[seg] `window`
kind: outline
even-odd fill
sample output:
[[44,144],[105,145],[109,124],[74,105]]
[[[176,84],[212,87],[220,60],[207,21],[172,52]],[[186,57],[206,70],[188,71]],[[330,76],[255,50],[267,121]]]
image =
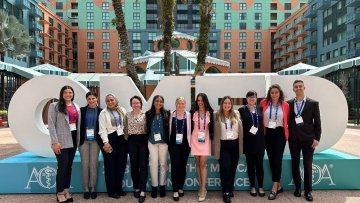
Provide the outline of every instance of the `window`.
[[331,15],[332,13],[332,7],[329,8],[324,11],[324,18],[325,18]]
[[87,49],[94,49],[94,42],[87,42]]
[[110,48],[110,42],[102,42],[102,49],[105,50],[109,50]]
[[123,59],[124,58],[124,54],[120,52],[118,54],[118,59]]
[[94,59],[94,52],[87,52],[87,59]]
[[257,40],[261,40],[262,36],[262,33],[260,32],[255,32],[254,35],[254,39]]
[[110,69],[110,62],[103,62],[103,69],[108,70]]
[[224,40],[230,40],[231,38],[231,33],[229,32],[225,32],[224,35]]
[[239,62],[239,69],[246,69],[246,62]]
[[224,52],[224,59],[230,59],[231,57],[231,52]]
[[231,13],[225,13],[224,15],[224,19],[227,20],[231,20]]
[[140,29],[140,23],[138,22],[134,22],[133,25],[133,29]]
[[94,13],[92,12],[88,12],[86,13],[87,19],[88,20],[93,20],[94,18]]
[[345,40],[346,36],[346,31],[342,31],[344,32],[337,33],[337,41],[340,41]]
[[277,10],[277,3],[271,3],[271,10]]
[[284,20],[290,17],[291,15],[291,13],[284,13]]
[[60,17],[61,18],[63,18],[63,12],[56,12],[56,15]]
[[338,11],[339,10],[343,7],[342,3],[344,2],[339,1],[336,7],[337,7]]
[[254,44],[254,48],[257,49],[261,49],[261,42],[255,42]]
[[348,49],[344,46],[345,47],[341,47],[340,50],[340,55],[345,55],[347,50]]
[[87,22],[87,29],[91,30],[94,29],[94,22]]
[[102,55],[103,60],[109,60],[110,58],[110,53],[108,52],[103,52]]
[[211,17],[212,15],[211,20],[216,20],[216,13],[213,13],[212,12]]
[[109,10],[109,2],[102,2],[102,10]]
[[225,42],[224,45],[224,49],[227,50],[231,50],[231,42]]
[[291,10],[291,3],[286,3],[284,4],[285,6],[285,10]]
[[231,10],[231,3],[224,3],[224,10]]
[[257,59],[261,59],[261,52],[255,52],[254,54],[254,58]]
[[336,49],[334,50],[333,51],[333,58],[335,58],[339,56],[339,51],[340,50]]
[[141,43],[133,43],[133,50],[141,50]]
[[261,67],[261,62],[254,62],[254,68],[256,69],[260,69]]
[[262,20],[262,13],[255,13],[254,18],[256,20]]
[[140,33],[132,33],[132,39],[135,40],[141,40],[141,36]]
[[215,12],[216,9],[216,3],[212,3],[212,7]]
[[240,3],[239,6],[240,10],[247,10],[247,6],[246,3]]
[[108,22],[102,22],[102,29],[105,30],[110,29],[110,23]]
[[231,28],[231,23],[224,23],[224,29],[226,30],[230,30]]
[[239,39],[241,40],[245,40],[247,35],[245,32],[240,32],[239,35]]
[[110,38],[110,33],[108,32],[103,32],[102,35],[102,39],[105,40],[109,40]]
[[140,10],[140,3],[133,3],[133,10]]
[[118,49],[121,50],[121,44],[122,43],[118,42]]
[[110,18],[109,12],[103,12],[102,15],[102,20],[109,20]]
[[332,30],[332,22],[330,22],[324,25],[324,32],[326,32]]
[[346,14],[344,14],[344,15],[338,18],[337,21],[337,25],[341,25],[345,23],[346,23]]
[[140,52],[137,52],[133,53],[133,56],[136,57],[140,57],[141,55],[141,53]]
[[87,39],[89,40],[94,39],[94,33],[92,32],[87,32]]
[[246,59],[246,52],[240,52],[239,54],[239,58],[242,59]]
[[255,23],[255,29],[260,30],[262,29],[262,24],[260,22],[256,22],[258,23]]
[[254,6],[254,10],[262,10],[262,3],[255,3]]
[[239,19],[242,20],[246,20],[246,13],[239,13]]
[[246,48],[246,42],[240,42],[239,45],[239,49],[241,50],[245,50]]
[[246,29],[247,25],[246,27],[246,23],[239,23],[239,29]]
[[156,38],[156,33],[148,33],[148,40],[154,40],[155,36]]
[[93,62],[88,62],[87,65],[87,69],[94,69],[95,67],[95,63]]
[[56,9],[62,10],[63,8],[63,3],[61,2],[56,2]]
[[216,23],[211,23],[211,29],[216,29]]
[[140,20],[140,13],[138,12],[134,12],[133,15],[133,20]]
[[86,10],[93,10],[94,8],[94,3],[92,2],[87,2],[86,5]]

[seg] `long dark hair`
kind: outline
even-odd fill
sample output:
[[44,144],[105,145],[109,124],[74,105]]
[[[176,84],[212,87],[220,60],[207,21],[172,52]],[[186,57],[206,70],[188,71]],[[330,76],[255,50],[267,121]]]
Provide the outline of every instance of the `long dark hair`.
[[[205,109],[205,112],[208,111],[210,112],[210,118],[209,129],[209,133],[211,140],[213,139],[214,135],[214,123],[212,117],[213,119],[213,109],[210,104],[207,95],[204,93],[199,93],[196,97],[196,98],[195,102],[194,107],[191,111],[191,117],[193,117],[193,114],[200,109],[197,102],[199,97],[201,97],[203,101]],[[192,122],[192,131],[194,126],[194,125]]]
[[[155,95],[153,98],[152,103],[150,110],[147,111],[147,112],[149,115],[151,119],[151,121],[152,121],[156,114],[156,112],[154,104],[156,99],[160,98],[163,102],[164,103],[164,99],[163,96],[159,95]],[[168,116],[165,112],[166,112],[166,108],[165,110],[164,105],[163,106],[160,110],[160,113],[163,117],[164,115],[164,118]]]
[[73,96],[71,100],[72,101],[74,100],[75,94],[73,88],[71,86],[65,85],[67,86],[63,86],[60,91],[59,100],[57,104],[57,108],[59,112],[66,114],[67,114],[66,105],[65,101],[63,97],[63,94],[65,90],[69,89],[73,92]]
[[266,101],[269,102],[271,101],[271,95],[270,93],[272,89],[278,89],[278,90],[280,94],[279,99],[279,103],[282,103],[284,100],[284,94],[281,88],[278,84],[273,84],[275,85],[271,85],[267,93]]

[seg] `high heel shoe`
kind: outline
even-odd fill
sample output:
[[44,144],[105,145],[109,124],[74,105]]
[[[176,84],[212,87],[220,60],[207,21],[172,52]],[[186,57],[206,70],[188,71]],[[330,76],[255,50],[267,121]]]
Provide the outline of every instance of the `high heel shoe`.
[[57,202],[62,203],[67,203],[68,202],[64,194],[60,194],[58,193],[56,194]]
[[205,192],[204,196],[201,196],[201,193],[198,199],[199,202],[202,202],[206,199],[207,191],[205,188]]
[[66,194],[65,192],[65,197],[68,203],[69,202],[73,202],[74,201],[69,192],[67,192]]

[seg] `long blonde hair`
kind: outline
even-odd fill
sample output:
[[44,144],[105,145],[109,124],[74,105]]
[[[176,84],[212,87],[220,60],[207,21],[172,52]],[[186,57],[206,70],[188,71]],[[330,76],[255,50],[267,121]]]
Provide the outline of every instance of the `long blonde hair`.
[[221,122],[225,122],[225,116],[223,108],[223,104],[226,99],[229,99],[231,104],[231,108],[228,116],[230,120],[232,125],[236,123],[239,118],[238,118],[236,113],[235,112],[233,108],[233,101],[231,97],[229,96],[225,96],[221,99],[220,106],[220,107],[217,113],[216,114],[217,119],[221,121]]

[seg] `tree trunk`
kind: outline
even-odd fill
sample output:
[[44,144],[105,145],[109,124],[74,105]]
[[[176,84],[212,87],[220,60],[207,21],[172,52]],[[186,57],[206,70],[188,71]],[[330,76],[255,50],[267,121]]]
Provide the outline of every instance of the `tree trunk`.
[[208,36],[210,29],[211,25],[212,5],[212,0],[200,0],[200,30],[199,37],[197,41],[199,48],[198,47],[197,64],[195,70],[195,75],[203,75],[205,71],[204,69],[206,57],[206,55],[208,51]]
[[127,31],[125,23],[125,17],[122,9],[122,5],[121,0],[112,0],[113,4],[114,10],[116,16],[115,20],[116,28],[118,32],[120,40],[121,46],[121,48],[124,52],[125,59],[128,76],[131,78],[139,90],[141,92],[142,92],[141,88],[141,84],[137,73],[133,62],[133,57],[131,49],[129,48],[128,37]]
[[175,5],[175,0],[162,0],[161,3],[162,18],[163,32],[163,39],[164,59],[164,68],[166,73],[169,74],[172,68],[171,55],[171,48],[172,50],[171,43],[172,35],[174,27],[173,18],[173,13]]

